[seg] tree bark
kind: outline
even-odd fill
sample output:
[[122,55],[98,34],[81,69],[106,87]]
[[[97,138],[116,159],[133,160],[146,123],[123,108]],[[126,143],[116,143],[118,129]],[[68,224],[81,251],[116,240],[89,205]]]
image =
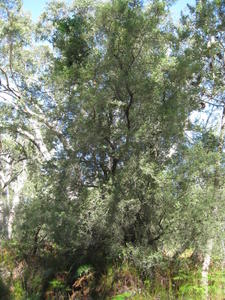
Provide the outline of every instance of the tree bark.
[[19,203],[20,199],[20,196],[25,183],[27,177],[26,166],[26,161],[24,161],[23,164],[23,169],[21,175],[17,178],[16,182],[12,184],[13,194],[12,200],[12,204],[9,215],[8,224],[8,238],[10,239],[12,236],[13,220],[14,222],[15,209]]
[[208,274],[211,260],[211,256],[214,242],[213,238],[212,238],[207,241],[207,242],[205,254],[202,269],[202,278],[201,280],[202,286],[204,289],[204,293],[205,299],[209,299],[208,286]]

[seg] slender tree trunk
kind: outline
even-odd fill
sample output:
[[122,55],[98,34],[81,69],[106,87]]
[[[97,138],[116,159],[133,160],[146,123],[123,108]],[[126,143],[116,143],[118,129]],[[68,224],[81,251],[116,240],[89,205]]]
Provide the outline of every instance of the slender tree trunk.
[[205,299],[207,299],[209,298],[208,291],[208,276],[209,268],[211,260],[211,256],[214,242],[213,239],[209,239],[207,242],[205,255],[204,258],[202,269],[202,285],[204,289],[205,297]]
[[5,162],[1,161],[0,180],[0,192],[1,190],[0,196],[0,200],[1,212],[0,210],[1,218],[1,229],[3,236],[8,236],[8,220],[9,214],[8,216],[8,211],[10,208],[10,196],[9,187],[7,183],[8,182],[10,181],[11,168],[10,161],[9,157],[5,157]]
[[27,177],[26,166],[26,161],[24,161],[23,164],[23,168],[22,172],[18,178],[17,179],[15,183],[13,183],[12,187],[13,191],[12,204],[11,209],[9,214],[8,225],[8,238],[10,239],[12,236],[12,230],[15,212],[15,209],[19,203],[20,199],[20,196],[25,183]]
[[[221,242],[222,254],[222,268],[224,271],[225,267],[225,243],[223,238]],[[224,233],[223,234],[224,236]]]

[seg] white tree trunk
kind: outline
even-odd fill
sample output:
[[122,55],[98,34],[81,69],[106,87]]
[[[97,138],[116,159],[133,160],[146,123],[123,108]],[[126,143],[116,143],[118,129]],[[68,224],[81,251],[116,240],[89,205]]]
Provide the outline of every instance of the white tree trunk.
[[8,225],[8,238],[11,238],[12,236],[12,230],[15,212],[15,209],[19,203],[20,199],[20,196],[25,183],[27,178],[26,165],[26,161],[24,161],[23,164],[23,168],[22,173],[18,176],[16,181],[13,183],[12,184],[13,195],[12,198],[11,209],[9,214]]
[[222,268],[224,271],[225,267],[225,242],[223,238],[221,242],[222,254]]
[[34,119],[31,119],[32,129],[34,130],[35,136],[35,140],[38,145],[41,152],[43,156],[44,160],[48,161],[49,160],[50,160],[52,155],[51,155],[46,146],[43,140],[42,134],[40,128],[38,121]]
[[208,286],[208,276],[211,259],[211,257],[213,246],[213,239],[209,239],[207,242],[206,249],[206,251],[203,263],[202,272],[202,286],[204,289],[204,293],[205,299],[209,299]]

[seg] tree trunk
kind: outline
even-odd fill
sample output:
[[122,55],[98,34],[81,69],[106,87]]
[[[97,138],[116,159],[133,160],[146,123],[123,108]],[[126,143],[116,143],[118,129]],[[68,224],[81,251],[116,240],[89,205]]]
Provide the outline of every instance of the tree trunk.
[[209,239],[207,242],[205,254],[202,269],[202,278],[201,283],[202,281],[202,286],[204,289],[204,293],[205,299],[209,299],[208,290],[208,276],[209,268],[211,260],[211,256],[213,247],[213,243],[214,243],[213,239]]
[[38,145],[41,152],[45,161],[47,161],[51,159],[51,155],[46,146],[43,140],[43,139],[40,127],[38,123],[35,119],[31,119],[32,129],[34,130],[35,136],[35,140]]
[[25,183],[27,177],[26,166],[26,161],[24,161],[23,164],[23,168],[22,172],[18,178],[17,178],[16,182],[12,184],[13,195],[12,200],[11,209],[9,214],[8,225],[8,238],[10,239],[12,236],[12,230],[15,212],[15,209],[19,203],[20,199],[20,196]]

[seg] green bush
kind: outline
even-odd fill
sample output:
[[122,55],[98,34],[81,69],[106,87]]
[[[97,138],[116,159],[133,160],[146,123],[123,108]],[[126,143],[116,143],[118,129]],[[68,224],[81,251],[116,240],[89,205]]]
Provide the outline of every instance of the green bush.
[[15,281],[13,285],[12,299],[15,300],[25,300],[27,299],[25,290],[23,288],[22,283],[18,280],[19,281]]

